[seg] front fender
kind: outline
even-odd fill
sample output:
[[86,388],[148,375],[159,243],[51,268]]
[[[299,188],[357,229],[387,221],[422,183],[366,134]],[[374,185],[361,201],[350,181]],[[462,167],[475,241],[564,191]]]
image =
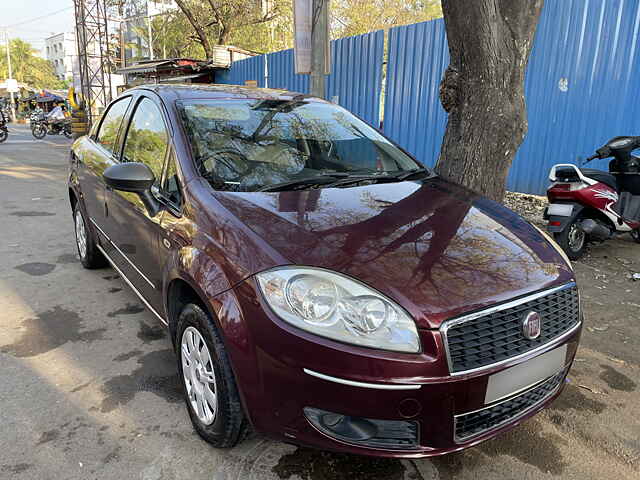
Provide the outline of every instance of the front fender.
[[547,230],[551,233],[559,233],[563,231],[581,214],[585,207],[577,202],[560,202],[565,205],[570,205],[573,207],[571,215],[567,216],[553,215],[548,214],[548,206],[545,210],[544,217],[548,221]]
[[219,330],[232,367],[243,404],[251,423],[251,411],[246,404],[244,386],[254,384],[257,373],[255,347],[248,325],[244,318],[237,294],[221,267],[206,253],[193,247],[185,247],[176,251],[166,266],[164,288],[165,309],[170,325],[172,336],[175,332],[177,314],[172,317],[169,302],[171,283],[177,280],[186,283],[197,295],[208,311],[214,323]]

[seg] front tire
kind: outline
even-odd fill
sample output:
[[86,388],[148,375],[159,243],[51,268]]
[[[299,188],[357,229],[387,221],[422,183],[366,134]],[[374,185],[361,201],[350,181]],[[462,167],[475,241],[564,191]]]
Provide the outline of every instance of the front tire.
[[571,260],[577,260],[582,257],[586,249],[587,239],[587,235],[581,227],[580,225],[581,217],[577,217],[571,221],[571,223],[561,232],[554,233],[554,238]]
[[8,137],[8,132],[4,130],[0,130],[0,143],[2,143],[6,141]]
[[77,202],[73,211],[74,226],[75,230],[76,246],[80,260],[84,268],[89,269],[96,269],[106,266],[106,260],[102,254],[97,248],[97,242],[92,230],[88,226],[81,209]]
[[195,304],[187,304],[179,315],[176,336],[176,342],[179,372],[183,380],[186,404],[194,429],[204,440],[218,448],[229,448],[234,446],[246,437],[249,427],[243,409],[229,359],[219,333],[209,316],[201,307]]
[[46,136],[47,132],[46,127],[43,125],[36,125],[32,130],[32,135],[37,139],[42,139]]
[[631,232],[631,235],[633,239],[636,243],[640,243],[640,228],[636,229]]

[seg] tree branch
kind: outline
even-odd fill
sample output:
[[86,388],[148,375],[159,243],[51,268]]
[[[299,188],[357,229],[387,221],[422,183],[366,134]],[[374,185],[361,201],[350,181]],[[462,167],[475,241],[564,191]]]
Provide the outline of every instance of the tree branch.
[[205,51],[205,54],[208,59],[211,58],[212,54],[210,43],[203,28],[199,25],[195,18],[193,14],[188,8],[183,0],[176,0],[176,3],[185,15],[192,26],[196,32],[198,39],[202,46]]

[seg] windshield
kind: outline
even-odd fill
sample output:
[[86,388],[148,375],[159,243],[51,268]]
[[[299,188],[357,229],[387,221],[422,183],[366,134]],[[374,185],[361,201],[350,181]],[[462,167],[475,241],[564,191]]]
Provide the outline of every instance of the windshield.
[[318,187],[328,182],[313,183],[313,179],[333,179],[356,175],[381,175],[415,170],[422,167],[365,123],[344,109],[333,104],[295,99],[291,100],[199,100],[178,102],[182,118],[198,168],[217,190],[256,191],[280,184],[304,184],[304,188]]

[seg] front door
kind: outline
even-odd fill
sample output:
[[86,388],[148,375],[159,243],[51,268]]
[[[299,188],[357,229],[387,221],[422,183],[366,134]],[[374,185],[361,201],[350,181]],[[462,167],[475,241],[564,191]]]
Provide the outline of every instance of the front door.
[[[101,229],[104,228],[105,218],[105,183],[102,175],[104,170],[116,162],[119,154],[118,139],[125,114],[130,103],[132,97],[124,97],[112,103],[103,118],[95,135],[94,141],[85,142],[86,149],[78,154],[78,171],[79,179],[82,190],[83,202],[89,219]],[[101,238],[103,244],[105,239]]]
[[[115,248],[114,260],[118,266],[152,307],[158,312],[162,312],[162,270],[159,256],[160,226],[162,212],[155,216],[151,216],[137,194],[107,189],[107,221],[108,231]],[[159,101],[146,96],[140,96],[137,101],[128,127],[125,134],[121,162],[138,162],[146,164],[155,175],[156,182],[152,190],[157,193],[159,188],[169,143],[169,135]]]

